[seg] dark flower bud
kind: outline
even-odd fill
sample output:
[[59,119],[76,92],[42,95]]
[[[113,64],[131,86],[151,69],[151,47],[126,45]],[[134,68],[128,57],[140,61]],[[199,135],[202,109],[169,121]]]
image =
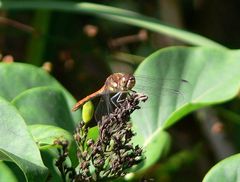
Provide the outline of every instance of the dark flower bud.
[[[102,120],[98,122],[99,132],[99,138],[96,140],[91,139],[87,139],[89,129],[84,122],[80,122],[78,126],[75,131],[74,138],[77,144],[77,155],[79,163],[79,168],[74,169],[70,170],[69,175],[72,181],[99,181],[104,180],[109,178],[113,179],[122,176],[126,174],[125,170],[140,162],[145,158],[142,155],[142,149],[138,146],[134,146],[131,142],[132,138],[135,134],[132,130],[132,124],[129,122],[131,113],[135,110],[141,108],[137,105],[142,102],[146,101],[147,97],[143,94],[134,92],[124,98],[123,102],[120,102],[116,109],[109,114],[102,116]],[[68,143],[64,143],[62,145],[64,150],[61,154],[64,161],[67,156],[67,147]],[[61,159],[58,163],[61,167]],[[62,173],[66,173],[66,171],[59,171]],[[96,168],[93,170],[89,168],[91,168]],[[68,168],[65,165],[64,168]],[[63,168],[59,167],[60,170]]]
[[89,146],[89,147],[93,145],[94,144],[94,140],[93,139],[89,139],[87,142],[87,146]]

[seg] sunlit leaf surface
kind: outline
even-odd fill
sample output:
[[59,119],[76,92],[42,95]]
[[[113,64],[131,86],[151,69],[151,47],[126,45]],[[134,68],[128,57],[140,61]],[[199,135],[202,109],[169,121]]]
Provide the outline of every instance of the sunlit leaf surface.
[[[154,138],[161,137],[162,130],[163,130],[171,126],[175,123],[182,117],[188,113],[202,107],[226,101],[234,97],[238,93],[240,86],[240,51],[233,51],[220,49],[198,48],[177,47],[167,48],[156,52],[147,58],[143,62],[138,68],[135,75],[143,75],[151,77],[160,78],[159,80],[160,90],[154,90],[156,82],[149,81],[149,90],[154,91],[154,99],[149,98],[149,104],[153,107],[148,107],[144,108],[144,104],[142,104],[142,109],[133,113],[132,118],[137,134],[137,142],[145,147],[145,150],[148,150],[148,146],[154,142],[156,149],[159,149],[159,143],[155,142]],[[175,90],[179,90],[182,94],[166,94],[166,88],[170,88]],[[180,78],[187,80],[189,82],[187,83],[180,82]],[[137,85],[144,85],[141,80],[137,80]],[[174,82],[169,83],[169,78],[175,80],[179,80],[179,82],[174,81]],[[145,164],[149,164],[147,161],[151,159],[147,159]],[[165,138],[161,141],[164,142]]]
[[234,182],[240,181],[240,166],[239,168],[240,160],[240,154],[237,154],[230,157],[229,157],[218,163],[212,168],[210,170],[206,175],[203,180],[203,182],[217,182],[221,181]]
[[[0,132],[0,160],[10,161],[16,163],[23,172],[26,178],[30,181],[42,181],[46,177],[47,173],[47,169],[44,165],[41,158],[40,153],[37,146],[28,130],[26,125],[23,119],[16,109],[15,107],[14,107],[4,99],[0,98],[0,125],[1,123]],[[40,175],[42,179],[39,178]]]
[[[55,87],[61,90],[62,91],[67,104],[68,110],[70,111],[72,107],[76,102],[76,101],[66,89],[57,81],[45,71],[42,69],[28,64],[20,63],[11,63],[13,64],[0,63],[0,80],[1,78],[0,87],[0,96],[10,101],[23,92],[29,89],[38,87],[47,86]],[[76,111],[78,112],[71,112],[71,118],[72,116],[74,122],[77,123],[81,117],[80,115],[80,111]],[[49,104],[51,105],[50,101]]]

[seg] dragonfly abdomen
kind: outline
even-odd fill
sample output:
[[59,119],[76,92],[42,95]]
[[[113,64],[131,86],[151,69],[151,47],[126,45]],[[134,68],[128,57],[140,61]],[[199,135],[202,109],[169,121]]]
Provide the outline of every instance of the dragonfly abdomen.
[[95,92],[87,96],[79,101],[73,106],[72,111],[76,111],[77,110],[83,105],[90,100],[94,99],[94,98],[99,96],[103,93],[104,89],[104,87],[102,87],[102,88]]

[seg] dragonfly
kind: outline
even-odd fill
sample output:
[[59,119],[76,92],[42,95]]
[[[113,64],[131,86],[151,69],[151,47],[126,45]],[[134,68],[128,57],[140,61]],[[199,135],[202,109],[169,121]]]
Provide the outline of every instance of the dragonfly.
[[73,106],[72,111],[75,111],[82,107],[85,103],[99,96],[101,96],[107,94],[116,93],[118,94],[114,95],[112,99],[111,98],[112,103],[116,106],[115,101],[114,103],[113,98],[119,97],[117,99],[118,102],[121,96],[121,93],[125,93],[129,91],[133,91],[132,89],[135,85],[136,81],[135,77],[131,74],[123,73],[114,73],[107,78],[103,86],[97,91],[85,97],[79,101]]
[[[109,114],[113,109],[110,103],[109,102],[113,104],[115,108],[119,106],[117,104],[124,100],[125,96],[123,96],[127,94],[130,92],[136,92],[135,89],[136,84],[136,78],[133,74],[123,73],[114,73],[107,77],[107,78],[104,84],[100,89],[93,93],[87,96],[80,100],[73,106],[72,111],[75,111],[82,107],[85,103],[95,98],[100,96],[105,99],[104,100],[104,105],[107,107],[104,112],[100,110],[103,108],[99,109],[99,104],[96,110],[95,115],[95,116],[96,121],[96,115],[100,113],[100,114],[105,113]],[[140,90],[144,92],[144,88],[147,92],[157,89],[149,87],[149,83],[158,81],[159,84],[159,79],[151,80],[151,77],[147,84],[142,85]],[[167,79],[171,82],[172,81],[183,83],[187,83],[187,81],[183,79]],[[166,90],[172,92],[176,94],[181,94],[178,89],[166,88]],[[146,79],[144,78],[139,75],[137,79]],[[113,94],[113,96],[109,95]]]

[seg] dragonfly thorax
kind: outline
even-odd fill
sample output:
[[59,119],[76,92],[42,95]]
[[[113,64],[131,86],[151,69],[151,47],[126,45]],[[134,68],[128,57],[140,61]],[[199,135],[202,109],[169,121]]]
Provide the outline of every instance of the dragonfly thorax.
[[131,90],[134,86],[135,84],[135,77],[133,75],[124,73],[115,73],[111,75],[106,79],[105,85],[106,89],[112,92],[127,91]]

